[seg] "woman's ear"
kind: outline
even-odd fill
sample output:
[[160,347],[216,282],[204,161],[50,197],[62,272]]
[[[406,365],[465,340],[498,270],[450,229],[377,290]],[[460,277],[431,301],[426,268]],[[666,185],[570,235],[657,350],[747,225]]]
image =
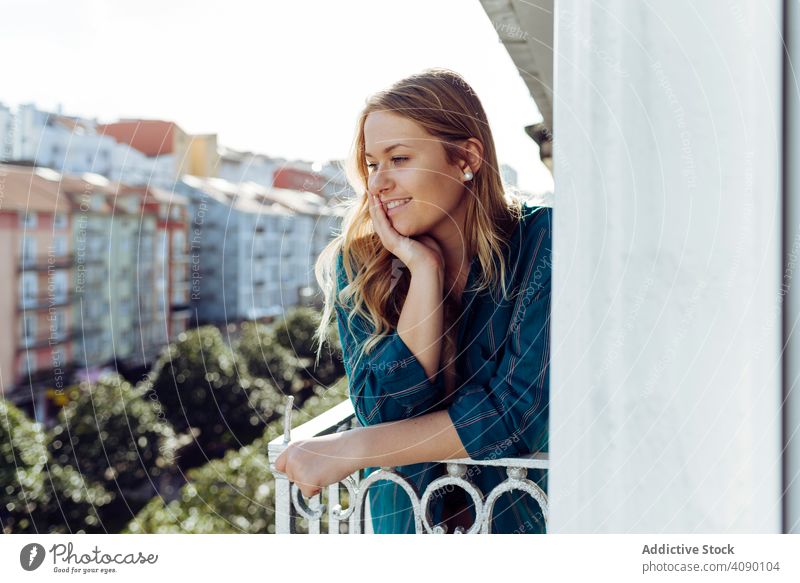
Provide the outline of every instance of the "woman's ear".
[[462,147],[463,149],[461,170],[464,172],[468,169],[475,175],[480,168],[483,160],[483,145],[477,138],[469,138],[464,141]]

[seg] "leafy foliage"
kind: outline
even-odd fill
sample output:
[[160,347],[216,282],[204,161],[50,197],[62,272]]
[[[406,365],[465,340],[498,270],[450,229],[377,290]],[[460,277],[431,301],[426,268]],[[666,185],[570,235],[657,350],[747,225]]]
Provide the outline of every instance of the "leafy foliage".
[[296,373],[301,364],[299,360],[293,353],[278,342],[273,328],[260,323],[246,322],[241,326],[241,335],[234,348],[245,362],[250,373],[254,377],[265,379],[273,383],[279,392],[285,395],[293,394],[302,387],[302,383],[298,381]]
[[96,384],[69,387],[64,392],[56,426],[48,433],[10,403],[0,399],[0,526],[4,532],[27,533],[118,532],[128,523],[128,532],[271,532],[274,528],[274,488],[267,457],[267,442],[283,432],[282,410],[286,395],[295,395],[294,427],[305,422],[346,398],[347,388],[335,326],[332,330],[333,349],[324,348],[319,368],[314,366],[316,348],[312,342],[320,314],[301,307],[274,325],[245,324],[233,350],[226,345],[216,327],[208,326],[188,331],[167,347],[146,379],[135,387],[116,373],[102,377]]
[[146,382],[163,408],[164,416],[178,432],[188,432],[192,427],[199,430],[198,445],[212,457],[220,456],[226,449],[247,444],[263,432],[268,422],[277,417],[276,407],[280,405],[280,396],[269,382],[262,378],[251,379],[246,364],[225,344],[219,331],[214,326],[204,326],[181,334],[177,341],[166,348]]
[[72,391],[78,394],[58,413],[58,423],[51,431],[48,447],[53,457],[60,465],[71,466],[84,477],[105,487],[122,493],[126,498],[150,498],[155,491],[152,485],[174,462],[176,445],[174,431],[169,423],[160,418],[154,404],[145,398],[145,389],[133,387],[118,374],[106,374],[93,385],[87,384],[83,388],[73,387]]
[[99,514],[104,527],[114,533],[125,522],[125,515],[135,514],[157,491],[160,479],[170,471],[175,462],[176,438],[171,425],[159,416],[157,404],[145,398],[145,387],[134,388],[118,374],[106,374],[95,383],[70,388],[70,402],[59,412],[57,425],[50,432],[47,449],[57,463],[89,483],[98,485],[115,495],[110,504],[103,507]]
[[[267,451],[268,442],[283,433],[283,418],[278,418],[269,425],[263,435],[238,451],[230,451],[221,459],[189,472],[189,482],[181,490],[179,499],[168,503],[160,498],[154,498],[129,524],[124,532],[137,533],[263,533],[274,532],[274,480],[270,472]],[[302,409],[293,414],[291,424],[295,427],[326,411],[346,398],[346,378],[329,388],[317,387],[314,396],[308,399]]]
[[63,467],[53,463],[46,446],[46,436],[38,424],[34,423],[13,405],[0,398],[0,504],[0,523],[3,533],[47,533],[102,532],[101,519],[97,511],[110,503],[114,497],[101,486],[89,483],[71,467]]
[[313,308],[300,307],[290,311],[283,320],[274,325],[276,341],[297,356],[301,363],[300,376],[305,379],[307,387],[316,384],[329,385],[345,374],[341,346],[335,321],[329,325],[327,337],[330,338],[330,343],[326,342],[323,346],[318,365],[316,361],[316,350],[317,346],[313,336],[320,324],[321,314]]

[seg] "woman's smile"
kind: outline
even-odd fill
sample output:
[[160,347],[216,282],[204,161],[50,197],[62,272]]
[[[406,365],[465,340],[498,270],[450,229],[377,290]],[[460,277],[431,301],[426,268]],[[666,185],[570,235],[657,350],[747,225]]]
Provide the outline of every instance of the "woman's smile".
[[385,208],[387,212],[387,215],[391,216],[398,212],[406,206],[412,199],[408,197],[407,199],[397,200],[392,200],[385,204]]

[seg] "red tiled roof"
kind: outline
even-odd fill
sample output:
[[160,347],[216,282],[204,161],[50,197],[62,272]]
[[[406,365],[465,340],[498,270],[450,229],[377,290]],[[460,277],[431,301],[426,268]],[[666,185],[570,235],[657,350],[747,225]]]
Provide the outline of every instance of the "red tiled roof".
[[97,133],[111,136],[119,143],[125,143],[149,157],[172,153],[174,145],[174,131],[177,126],[174,122],[159,120],[129,120],[106,124],[98,124]]

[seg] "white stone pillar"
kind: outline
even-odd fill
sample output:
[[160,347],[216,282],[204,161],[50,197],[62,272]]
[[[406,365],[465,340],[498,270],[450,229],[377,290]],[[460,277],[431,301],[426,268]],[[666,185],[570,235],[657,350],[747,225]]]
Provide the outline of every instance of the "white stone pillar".
[[782,9],[779,0],[742,0],[725,2],[594,0],[562,0],[556,4],[554,139],[555,184],[551,402],[550,474],[551,532],[781,532],[781,299]]

